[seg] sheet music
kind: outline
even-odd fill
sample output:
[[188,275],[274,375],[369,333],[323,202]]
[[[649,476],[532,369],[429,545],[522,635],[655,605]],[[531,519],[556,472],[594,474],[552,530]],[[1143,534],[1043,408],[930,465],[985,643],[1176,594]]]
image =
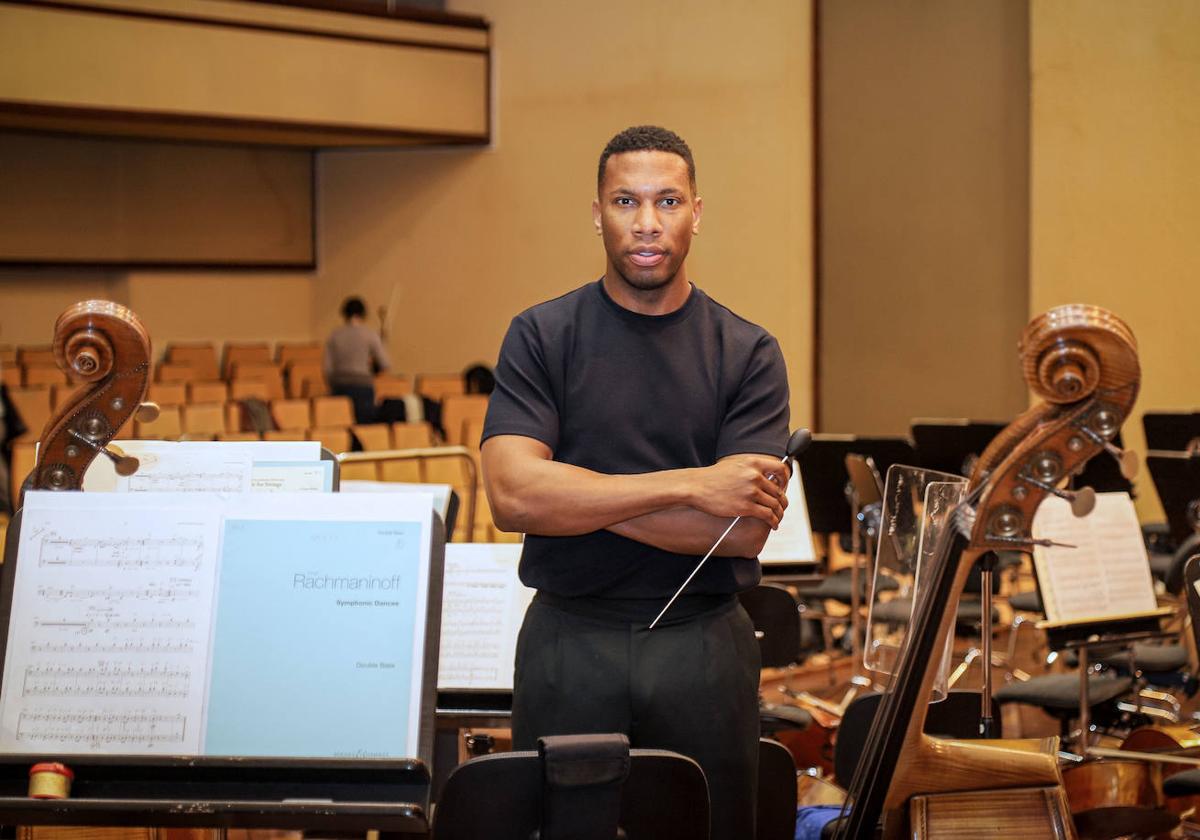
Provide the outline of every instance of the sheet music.
[[520,544],[477,544],[454,543],[446,545],[441,641],[438,682],[438,689],[476,689],[513,690],[513,667],[517,635],[535,591],[520,583],[517,573],[521,549]]
[[233,496],[175,492],[112,494],[30,492],[26,495],[0,696],[0,752],[213,755],[405,757],[418,755],[433,500],[427,495],[356,497],[310,493],[255,493]]
[[249,489],[256,492],[331,492],[333,488],[333,461],[298,462],[276,461],[257,461],[252,465]]
[[216,566],[216,510],[96,509],[87,516],[66,516],[41,504],[40,494],[29,493],[25,504],[0,703],[0,749],[19,752],[180,754],[198,752],[209,643],[208,634]]
[[1047,617],[1051,621],[1078,621],[1149,612],[1157,607],[1145,546],[1132,500],[1126,493],[1098,493],[1096,508],[1086,517],[1074,518],[1067,501],[1052,496],[1041,503],[1033,523],[1033,537],[1078,546],[1074,548],[1036,546],[1034,556]]
[[127,454],[139,458],[139,469],[133,476],[125,478],[118,476],[111,461],[104,457],[96,458],[85,473],[82,490],[89,492],[149,492],[172,491],[211,492],[242,492],[253,489],[254,467],[259,463],[301,462],[312,463],[320,461],[321,454],[319,441],[154,441],[122,440],[114,443]]
[[434,508],[444,520],[448,514],[450,495],[452,486],[444,484],[435,484],[357,480],[345,480],[340,483],[340,493],[427,493],[433,496]]
[[765,545],[759,555],[759,561],[763,564],[816,562],[816,558],[805,496],[798,466],[795,466],[786,490],[788,507],[778,529],[769,532]]

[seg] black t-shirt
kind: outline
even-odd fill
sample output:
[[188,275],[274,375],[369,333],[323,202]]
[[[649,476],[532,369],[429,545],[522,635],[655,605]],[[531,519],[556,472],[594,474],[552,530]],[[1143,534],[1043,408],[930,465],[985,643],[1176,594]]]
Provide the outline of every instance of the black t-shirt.
[[[606,474],[636,474],[671,469],[710,466],[722,457],[738,453],[784,454],[788,435],[789,401],[785,366],[777,341],[763,329],[739,317],[694,286],[683,307],[662,317],[637,314],[620,306],[608,296],[601,280],[524,311],[513,320],[502,346],[482,438],[520,434],[547,444],[555,460]],[[656,599],[669,597],[688,575],[700,557],[671,553],[603,530],[571,537],[526,536],[519,573],[525,585],[565,598]],[[696,595],[728,595],[754,585],[762,575],[757,559],[712,557],[686,591]]]

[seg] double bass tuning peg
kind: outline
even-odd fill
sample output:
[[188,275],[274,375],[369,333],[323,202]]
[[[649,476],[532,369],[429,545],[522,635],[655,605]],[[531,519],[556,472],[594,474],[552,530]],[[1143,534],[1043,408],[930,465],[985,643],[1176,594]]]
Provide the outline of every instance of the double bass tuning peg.
[[135,421],[142,423],[148,423],[156,421],[160,415],[160,406],[156,403],[147,401],[141,403],[135,413]]
[[1120,473],[1125,479],[1130,481],[1138,475],[1140,463],[1137,453],[1127,449],[1122,449],[1092,429],[1086,426],[1081,426],[1080,430],[1089,440],[1099,445],[1117,462]]

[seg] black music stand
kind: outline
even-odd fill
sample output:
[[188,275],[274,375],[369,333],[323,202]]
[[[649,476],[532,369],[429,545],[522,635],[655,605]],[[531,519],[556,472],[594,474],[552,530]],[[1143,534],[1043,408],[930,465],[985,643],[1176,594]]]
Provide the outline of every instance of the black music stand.
[[1150,450],[1147,455],[1146,464],[1165,512],[1172,542],[1179,547],[1196,533],[1200,533],[1200,452]]
[[1147,450],[1187,451],[1196,441],[1200,440],[1200,411],[1184,412],[1163,412],[1148,412],[1143,415],[1143,425]]
[[[239,757],[192,756],[0,754],[0,825],[40,825],[147,826],[214,828],[267,828],[291,830],[379,830],[381,840],[410,840],[427,837],[435,699],[444,560],[445,529],[436,511],[433,515],[425,642],[423,654],[418,757],[395,759]],[[0,675],[7,646],[23,513],[17,511],[7,529],[4,566],[0,573]],[[68,799],[31,799],[27,795],[31,765],[49,760],[62,760],[74,769],[75,777]]]
[[966,419],[929,419],[919,418],[912,421],[911,432],[916,448],[917,466],[952,474],[967,476],[967,461],[973,456],[979,456],[987,446],[1007,424],[993,421],[973,421]]
[[905,436],[862,437],[850,435],[816,434],[810,446],[797,459],[809,513],[811,528],[814,533],[837,534],[851,534],[852,514],[845,492],[849,479],[845,464],[845,455],[853,453],[871,457],[881,474],[885,474],[892,464],[914,464],[915,452],[912,442]]

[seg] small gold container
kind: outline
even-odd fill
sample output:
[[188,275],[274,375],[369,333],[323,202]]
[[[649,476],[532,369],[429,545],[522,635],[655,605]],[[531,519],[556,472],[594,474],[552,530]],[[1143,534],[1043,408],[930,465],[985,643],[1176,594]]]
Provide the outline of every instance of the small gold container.
[[62,799],[69,798],[71,785],[74,775],[70,768],[61,763],[53,762],[46,762],[33,765],[29,773],[30,778],[28,793],[29,798],[48,799]]

